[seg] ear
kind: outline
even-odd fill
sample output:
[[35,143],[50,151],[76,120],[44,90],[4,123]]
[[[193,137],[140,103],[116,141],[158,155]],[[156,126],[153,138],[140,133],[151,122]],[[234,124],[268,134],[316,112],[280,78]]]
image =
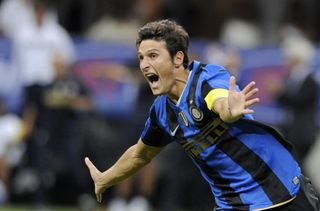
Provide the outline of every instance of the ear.
[[184,54],[182,51],[178,51],[174,57],[173,61],[175,68],[177,68],[181,66],[182,64],[183,66]]

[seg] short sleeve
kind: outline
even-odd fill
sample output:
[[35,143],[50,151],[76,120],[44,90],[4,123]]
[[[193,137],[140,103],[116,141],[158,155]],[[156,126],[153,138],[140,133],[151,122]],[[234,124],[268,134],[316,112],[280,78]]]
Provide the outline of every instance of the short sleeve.
[[206,66],[205,75],[205,77],[201,85],[201,93],[202,97],[206,103],[209,110],[210,109],[211,110],[212,105],[215,100],[221,97],[228,97],[229,85],[230,76],[229,72],[221,67],[221,69],[211,69],[210,67]]
[[[202,82],[201,92],[202,98],[206,104],[208,108],[208,109],[212,110],[212,105],[214,101],[215,100],[221,97],[227,97],[229,90],[230,76],[231,78],[230,73],[225,69],[213,70],[209,69],[211,68],[206,66],[206,76],[204,80]],[[250,114],[246,114],[245,113],[244,118],[250,119],[253,119],[252,115]],[[236,89],[239,93],[241,91],[238,85],[236,85]]]
[[161,147],[167,145],[171,140],[171,139],[165,132],[162,128],[160,128],[157,122],[155,107],[153,106],[150,111],[149,117],[148,118],[145,124],[145,127],[141,135],[141,140],[142,140],[144,144],[151,146],[157,147]]
[[206,93],[202,93],[205,94],[204,97],[213,89],[224,89],[229,90],[230,73],[225,69],[221,69],[216,71],[212,71],[208,68],[206,75],[207,75],[206,80],[205,78],[205,83],[208,83],[203,85],[207,85],[206,89]]

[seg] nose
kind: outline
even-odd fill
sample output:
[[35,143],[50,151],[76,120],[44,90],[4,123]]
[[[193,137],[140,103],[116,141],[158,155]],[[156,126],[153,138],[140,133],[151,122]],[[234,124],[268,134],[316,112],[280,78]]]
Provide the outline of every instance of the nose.
[[150,65],[148,61],[145,59],[141,59],[140,62],[140,68],[142,72],[146,72],[150,69]]

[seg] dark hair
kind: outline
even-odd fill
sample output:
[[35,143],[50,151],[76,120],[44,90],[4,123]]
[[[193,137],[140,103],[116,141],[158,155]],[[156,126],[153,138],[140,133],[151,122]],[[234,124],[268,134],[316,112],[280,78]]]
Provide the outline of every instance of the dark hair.
[[173,21],[165,19],[167,20],[162,20],[148,23],[142,27],[140,29],[138,33],[138,37],[136,41],[136,47],[138,48],[142,41],[150,39],[160,41],[165,41],[167,49],[172,59],[178,51],[182,51],[184,54],[184,58],[183,65],[186,69],[189,63],[188,52],[189,40],[189,36],[185,29],[180,25]]

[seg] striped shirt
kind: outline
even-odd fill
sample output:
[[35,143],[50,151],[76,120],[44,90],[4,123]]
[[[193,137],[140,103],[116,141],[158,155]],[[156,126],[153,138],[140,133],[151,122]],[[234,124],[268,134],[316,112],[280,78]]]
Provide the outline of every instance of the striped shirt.
[[191,72],[185,88],[178,102],[174,103],[168,96],[164,95],[157,97],[150,109],[149,116],[141,136],[142,141],[146,144],[152,146],[164,146],[172,142],[178,142],[188,154],[199,169],[203,177],[210,186],[217,205],[217,210],[262,210],[276,206],[294,198],[300,187],[299,180],[301,173],[299,165],[292,153],[292,146],[273,128],[253,120],[252,115],[247,115],[233,123],[224,123],[211,108],[212,102],[219,97],[226,97],[228,93],[230,73],[222,67],[217,65],[203,65],[195,60],[189,67]]

